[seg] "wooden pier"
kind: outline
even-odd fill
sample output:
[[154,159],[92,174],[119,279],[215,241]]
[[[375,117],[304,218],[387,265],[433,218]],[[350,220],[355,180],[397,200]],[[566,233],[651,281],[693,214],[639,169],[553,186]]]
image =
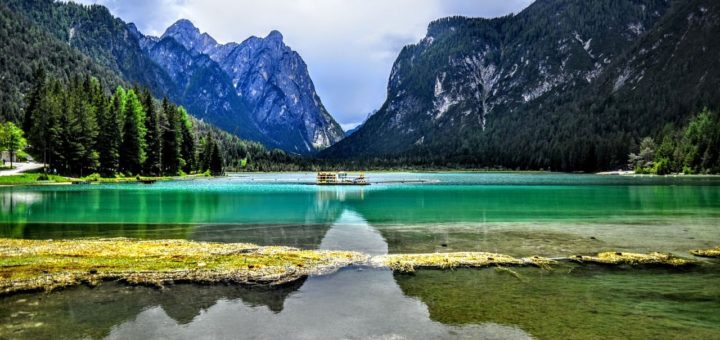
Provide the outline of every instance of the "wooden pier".
[[317,175],[316,185],[354,185],[358,186],[369,185],[370,183],[366,180],[364,172],[360,172],[357,177],[353,178],[349,177],[347,172],[318,172]]

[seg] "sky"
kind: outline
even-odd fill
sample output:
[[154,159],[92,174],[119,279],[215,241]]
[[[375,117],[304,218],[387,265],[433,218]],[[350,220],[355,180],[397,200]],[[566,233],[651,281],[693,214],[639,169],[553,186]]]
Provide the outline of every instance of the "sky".
[[520,12],[534,0],[261,0],[74,0],[86,4],[96,3],[108,7],[112,13],[127,22],[133,22],[146,35],[161,35],[167,27],[179,19],[190,19],[202,32],[206,32],[222,43],[241,42],[251,36],[265,37],[272,29],[283,33],[285,43],[298,52],[305,61],[319,96],[328,110],[346,131],[364,121],[368,114],[382,105],[386,97],[387,82],[392,65],[404,45],[416,43],[424,37],[428,24],[435,19],[455,15],[490,18]]

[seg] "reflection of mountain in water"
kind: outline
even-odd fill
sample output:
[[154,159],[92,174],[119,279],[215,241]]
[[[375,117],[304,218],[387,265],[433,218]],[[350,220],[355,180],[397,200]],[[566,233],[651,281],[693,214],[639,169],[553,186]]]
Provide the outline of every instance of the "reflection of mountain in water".
[[330,276],[309,278],[298,291],[287,299],[281,312],[273,313],[266,309],[249,307],[239,301],[220,301],[189,323],[183,325],[175,321],[159,308],[144,310],[134,319],[112,328],[109,339],[153,338],[193,339],[202,338],[300,339],[342,339],[346,338],[415,339],[529,339],[528,335],[518,328],[493,324],[450,326],[431,320],[426,305],[418,300],[405,296],[393,279],[392,272],[385,270],[363,270],[347,269]]
[[179,324],[187,324],[191,322],[198,316],[220,301],[240,301],[245,305],[252,308],[266,307],[271,312],[278,313],[283,310],[285,300],[302,286],[306,279],[301,279],[289,284],[277,287],[245,286],[232,285],[219,287],[211,286],[181,285],[165,290],[162,299],[158,301],[159,306],[173,319]]
[[350,211],[344,211],[339,218],[325,235],[320,244],[318,249],[329,250],[341,250],[356,251],[372,255],[380,255],[388,253],[388,246],[386,242],[377,230],[371,226],[357,213]]
[[[425,304],[404,294],[389,270],[346,268],[333,275],[307,278],[285,287],[259,288],[254,287],[177,285],[161,290],[138,287],[127,287],[110,284],[91,290],[84,288],[72,289],[44,297],[41,304],[32,305],[41,299],[34,294],[27,305],[35,311],[28,317],[29,323],[43,322],[43,327],[21,326],[25,333],[15,333],[34,338],[55,337],[104,337],[121,339],[136,338],[162,338],[185,339],[208,338],[248,338],[267,339],[290,338],[325,339],[352,338],[412,338],[527,339],[528,335],[516,328],[492,324],[457,326],[448,326],[432,320]],[[351,211],[343,211],[322,238],[313,232],[321,249],[349,249],[375,254],[387,254],[387,245],[381,235],[359,215]],[[0,301],[0,323],[18,322],[6,311],[19,310],[13,298]],[[210,234],[200,232],[192,235],[199,236]]]
[[[302,279],[291,284],[277,287],[261,287],[210,285],[206,286],[186,284],[172,286],[162,290],[143,287],[131,287],[119,284],[105,283],[94,289],[82,287],[69,289],[46,296],[38,294],[7,297],[0,300],[0,324],[16,325],[17,330],[12,326],[0,331],[0,338],[4,338],[4,332],[12,333],[11,337],[38,338],[81,338],[86,337],[97,338],[106,336],[115,325],[136,320],[137,316],[148,310],[159,309],[177,325],[189,324],[215,305],[221,301],[230,302],[234,301],[248,308],[276,313],[282,311],[285,300],[306,281]],[[29,318],[31,326],[41,322],[46,327],[25,327],[16,316],[11,315],[12,311],[22,311],[21,316]]]
[[[235,301],[219,301],[190,323],[184,325],[172,320],[167,310],[152,309],[143,311],[133,320],[116,326],[108,338],[166,337],[184,339],[193,339],[199,337],[226,338],[238,337],[264,339],[289,338],[324,339],[355,338],[441,338],[501,339],[529,338],[524,332],[516,328],[491,324],[460,326],[447,326],[430,319],[427,306],[418,300],[405,296],[389,270],[348,268],[329,276],[311,277],[305,281],[295,294],[289,296],[280,312],[274,313],[263,309],[249,308],[246,303]],[[359,215],[351,211],[344,211],[327,232],[319,245],[319,249],[343,249],[361,251],[372,254],[387,254],[387,245],[380,234]]]

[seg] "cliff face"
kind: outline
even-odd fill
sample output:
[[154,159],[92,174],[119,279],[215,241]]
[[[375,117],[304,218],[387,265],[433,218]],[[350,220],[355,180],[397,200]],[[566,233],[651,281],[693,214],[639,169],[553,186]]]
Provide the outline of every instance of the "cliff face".
[[[160,39],[147,38],[143,44],[154,60],[183,84],[188,82],[182,78],[190,77],[184,66],[194,64],[189,60],[199,60],[196,64],[202,64],[214,74],[218,69],[222,71],[223,77],[213,75],[214,79],[227,78],[233,94],[242,102],[252,123],[271,143],[288,151],[303,154],[313,153],[335,143],[345,137],[342,130],[325,108],[317,94],[304,62],[297,52],[290,49],[283,41],[283,37],[278,31],[273,31],[265,38],[252,37],[241,43],[218,44],[211,36],[201,32],[187,20],[180,20],[169,28]],[[219,104],[226,104],[231,95],[222,83],[223,92],[217,94]],[[183,48],[173,47],[171,51],[161,45],[169,45],[165,40],[172,40]],[[216,65],[211,67],[201,61],[205,58]],[[217,89],[217,83],[210,86]]]
[[437,20],[429,25],[426,37],[416,44],[404,48],[395,62],[389,78],[387,102],[357,132],[323,154],[330,157],[351,157],[404,152],[442,144],[451,151],[457,144],[476,136],[491,134],[508,128],[500,125],[513,113],[528,110],[537,112],[546,98],[559,98],[569,91],[591,86],[606,72],[615,67],[615,62],[664,16],[670,5],[666,0],[654,0],[601,2],[592,5],[579,0],[539,0],[518,15],[492,19],[455,17]]

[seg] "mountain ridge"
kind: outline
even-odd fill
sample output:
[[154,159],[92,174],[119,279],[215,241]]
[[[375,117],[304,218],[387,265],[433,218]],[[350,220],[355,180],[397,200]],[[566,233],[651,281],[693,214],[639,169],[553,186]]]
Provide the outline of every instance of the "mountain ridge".
[[[338,124],[325,108],[316,92],[305,63],[299,54],[286,45],[280,32],[273,30],[264,38],[252,36],[239,43],[220,44],[207,33],[203,33],[189,20],[181,19],[169,27],[159,39],[174,38],[191,53],[197,55],[205,55],[218,64],[230,79],[238,97],[243,100],[255,125],[266,135],[284,149],[295,153],[308,154],[327,147],[344,138],[344,133]],[[160,58],[155,56],[154,60],[161,65],[168,65]],[[147,45],[152,50],[152,42]]]
[[[120,75],[125,82],[147,86],[156,97],[167,97],[177,103],[184,106],[197,117],[246,139],[260,142],[270,148],[279,148],[297,154],[312,154],[344,137],[344,133],[324,107],[311,86],[300,90],[305,91],[301,98],[310,98],[301,104],[316,106],[302,108],[286,106],[293,115],[286,114],[288,124],[273,122],[267,125],[257,118],[266,114],[275,117],[282,111],[282,105],[272,105],[274,100],[279,103],[286,99],[283,91],[268,92],[268,105],[248,105],[235,88],[227,71],[209,56],[204,57],[194,50],[217,45],[216,41],[207,34],[199,33],[198,40],[193,42],[203,46],[192,45],[189,51],[183,43],[175,46],[157,37],[146,37],[133,25],[113,16],[106,7],[98,5],[80,5],[72,2],[4,0],[2,5],[17,15],[25,18],[94,61],[99,65]],[[172,59],[186,61],[185,65],[171,65],[157,61],[162,56]],[[179,29],[195,28],[190,21],[180,21]],[[303,74],[297,77],[305,79],[312,85],[309,75]],[[188,76],[178,77],[178,70],[185,72]],[[304,63],[296,62],[304,68],[300,71],[307,72]],[[162,44],[161,48],[153,49],[157,44]],[[182,83],[174,83],[182,77]],[[287,73],[277,77],[288,77]],[[263,110],[273,110],[264,114]]]
[[[718,6],[710,1],[623,0],[594,3],[572,0],[538,0],[518,14],[494,19],[454,17],[436,20],[429,25],[426,37],[416,44],[405,46],[396,61],[389,77],[387,99],[378,113],[369,119],[361,129],[321,154],[324,158],[399,157],[417,162],[453,163],[520,168],[595,171],[601,166],[612,168],[625,164],[629,150],[643,137],[653,134],[669,123],[682,124],[703,105],[717,106],[717,100],[709,100],[717,91],[705,87],[688,101],[665,86],[662,92],[670,106],[660,109],[664,116],[654,121],[647,117],[661,101],[648,84],[643,91],[629,94],[621,85],[618,91],[608,91],[608,83],[623,78],[629,82],[651,77],[664,85],[673,83],[658,77],[666,72],[658,69],[641,76],[642,66],[632,77],[623,75],[621,63],[630,58],[635,46],[644,44],[649,35],[657,39],[687,30],[685,19],[694,11],[695,17],[716,18]],[[704,45],[714,57],[694,58],[688,53],[689,60],[703,60],[695,65],[711,64],[718,51],[709,34],[698,31],[686,37],[697,42],[697,46],[685,45],[685,52],[692,52]],[[693,69],[690,73],[672,72],[675,83],[698,84],[695,74],[699,67],[685,63],[681,66],[671,62],[668,68]],[[717,32],[718,21],[708,19],[709,32]],[[633,98],[620,107],[612,102],[625,97]],[[672,16],[678,17],[675,28],[667,28]],[[649,45],[646,49],[648,55],[660,54]],[[711,70],[706,81],[715,78],[716,70]],[[637,120],[628,118],[633,110]],[[685,103],[674,111],[677,103]]]

